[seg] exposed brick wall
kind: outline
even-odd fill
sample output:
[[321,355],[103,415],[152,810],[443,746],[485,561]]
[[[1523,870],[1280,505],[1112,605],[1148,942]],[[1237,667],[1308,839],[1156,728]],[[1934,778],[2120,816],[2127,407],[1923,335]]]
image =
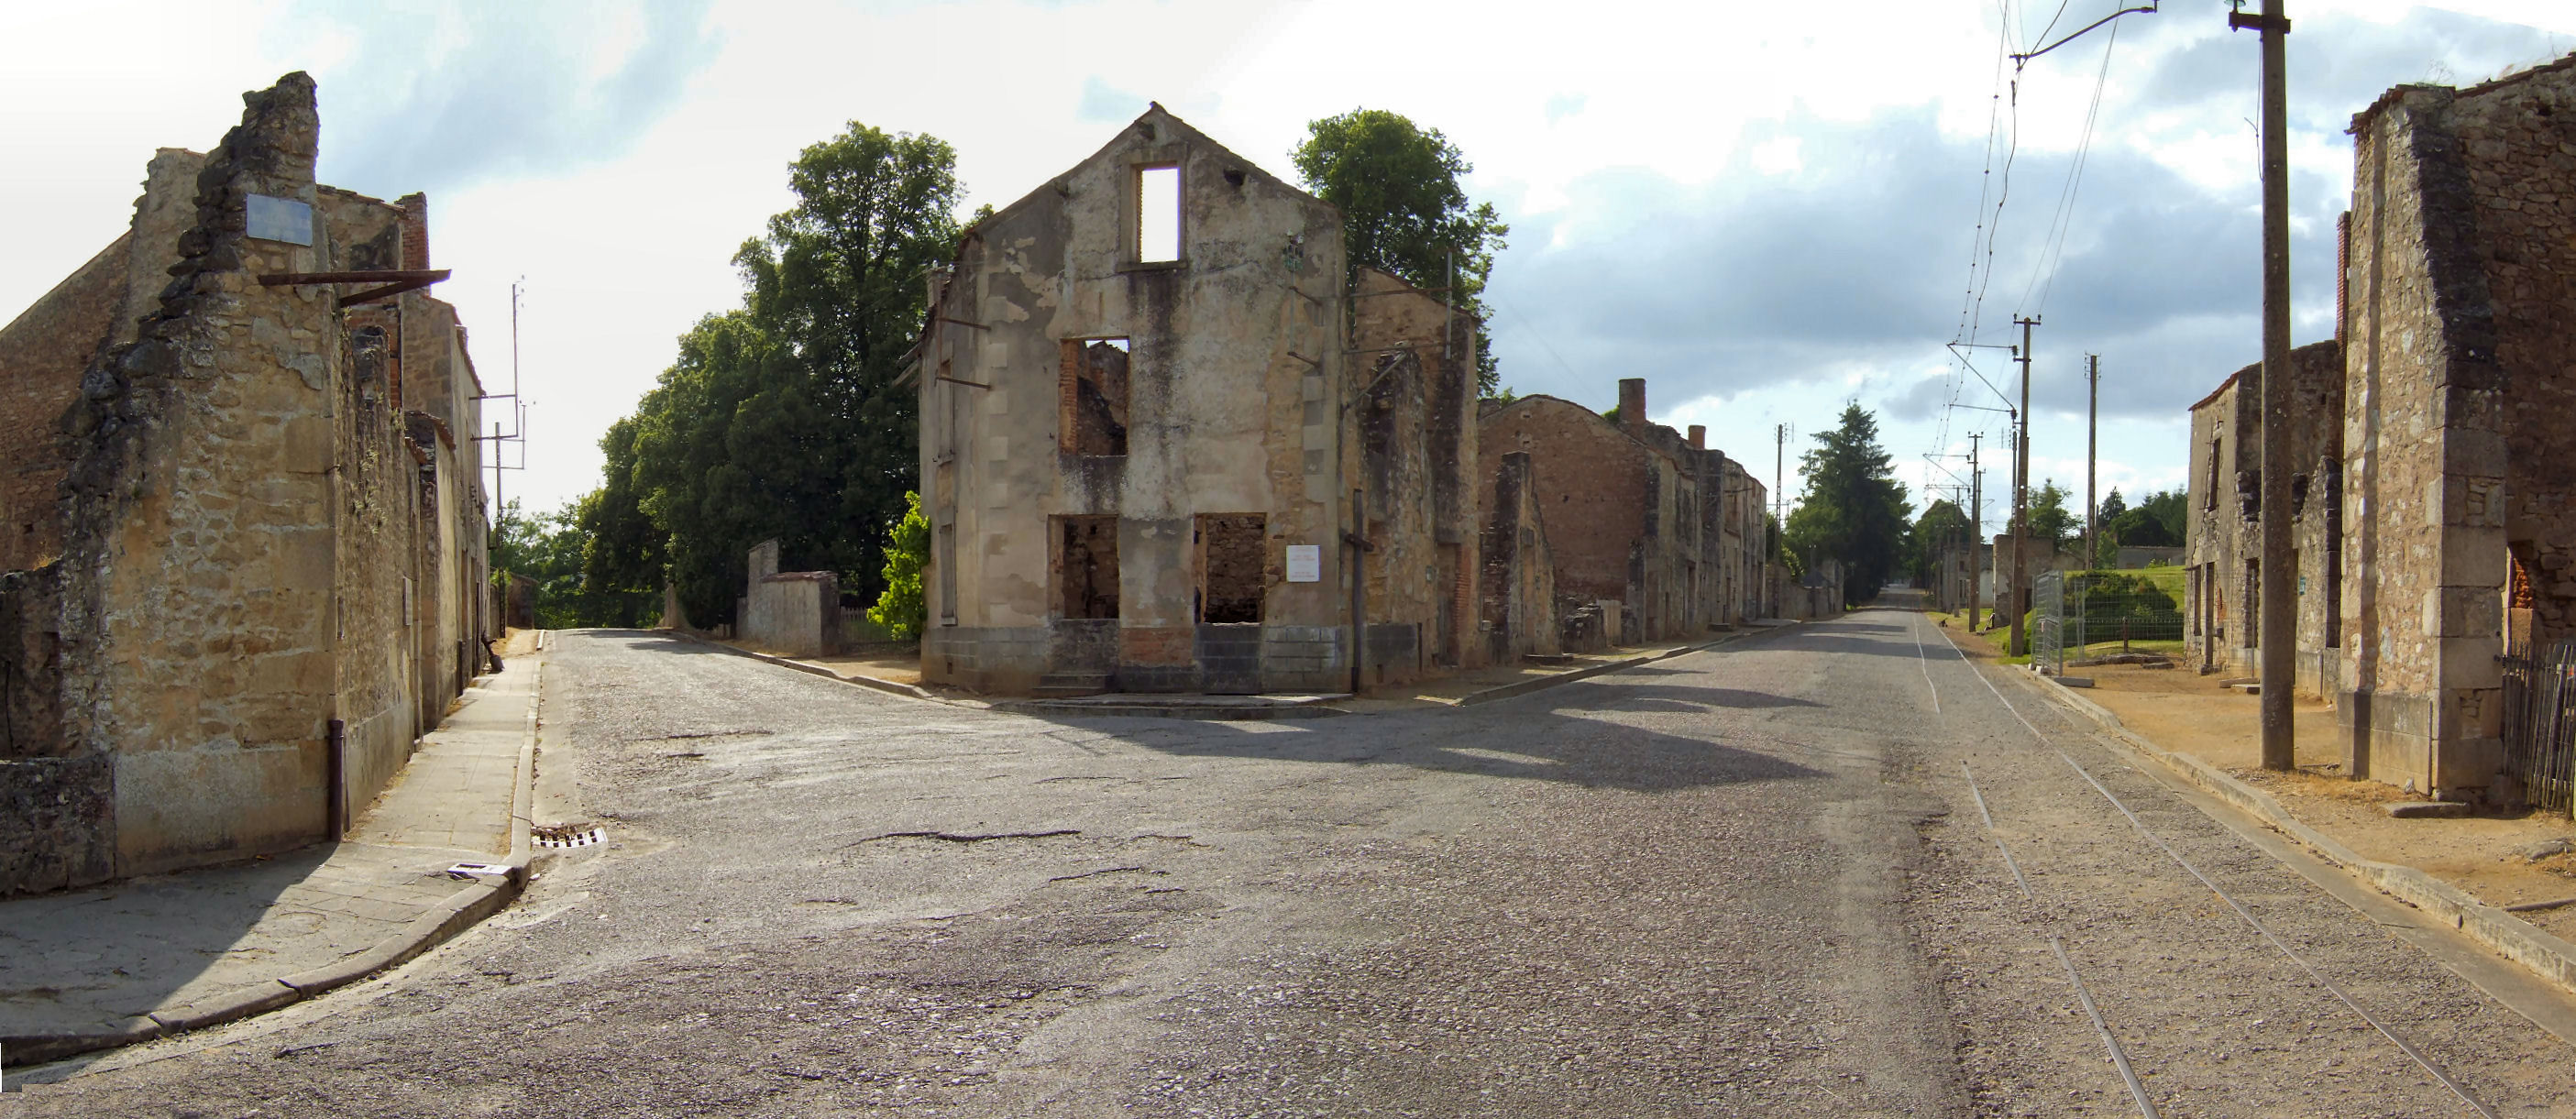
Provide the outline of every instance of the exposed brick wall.
[[1530,492],[1553,534],[1549,544],[1556,572],[1556,594],[1625,600],[1629,592],[1630,561],[1635,544],[1646,535],[1652,452],[1592,411],[1558,398],[1536,395],[1521,397],[1479,421],[1479,476],[1495,478],[1505,454],[1530,454]]
[[61,422],[66,409],[79,397],[81,373],[106,343],[125,295],[130,233],[117,239],[0,330],[0,570],[29,569],[51,561],[60,551],[55,505],[56,489],[69,460]]

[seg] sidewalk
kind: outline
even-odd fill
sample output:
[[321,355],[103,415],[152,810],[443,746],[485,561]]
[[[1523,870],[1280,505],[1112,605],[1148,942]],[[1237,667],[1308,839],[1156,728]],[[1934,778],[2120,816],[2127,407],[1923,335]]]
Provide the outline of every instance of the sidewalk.
[[[346,840],[226,867],[123,880],[91,889],[0,901],[0,1060],[13,1068],[227,1022],[280,1007],[402,963],[496,911],[518,893],[530,847],[526,819],[539,665],[532,655],[517,657],[464,693],[456,710],[423,741],[392,785],[356,820]],[[508,873],[482,876],[449,874],[458,863],[503,864]]]
[[1797,624],[1768,619],[1705,636],[1622,647],[1602,652],[1531,660],[1382,688],[1372,695],[1223,695],[1118,693],[1045,699],[985,699],[960,690],[921,685],[917,654],[881,653],[860,656],[791,658],[760,652],[737,641],[719,641],[684,633],[675,634],[752,658],[865,687],[929,701],[976,708],[1060,717],[1162,717],[1225,720],[1304,718],[1472,706],[1655,661],[1667,659]]

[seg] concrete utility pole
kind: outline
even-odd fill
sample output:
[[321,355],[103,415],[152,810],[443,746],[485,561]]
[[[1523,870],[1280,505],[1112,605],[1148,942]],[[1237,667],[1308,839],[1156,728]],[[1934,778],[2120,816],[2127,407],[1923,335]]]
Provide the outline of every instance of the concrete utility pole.
[[2098,426],[2098,355],[2088,354],[2088,438],[2087,461],[2087,513],[2084,532],[2085,568],[2089,570],[2099,566],[2098,555],[2096,481]]
[[2285,39],[2290,29],[2281,0],[2263,0],[2259,18],[2234,10],[2228,18],[2231,29],[2257,28],[2261,38],[2261,119],[2263,276],[2260,495],[2261,549],[2258,622],[2261,746],[2263,768],[2287,772],[2295,767],[2291,698],[2294,676],[2295,615],[2292,526],[2288,515],[2291,463],[2290,413],[2292,401]]
[[1977,632],[1982,597],[1983,551],[1984,541],[1982,510],[1982,470],[1979,464],[1979,442],[1983,433],[1974,431],[1971,435],[1971,485],[1970,514],[1972,529],[1969,545],[1969,602],[1967,614],[1968,626],[1971,633]]
[[1781,522],[1781,528],[1785,533],[1785,498],[1784,477],[1786,424],[1775,424],[1775,486],[1774,490],[1775,504],[1774,517]]
[[2009,610],[2009,655],[2019,656],[2028,654],[2025,620],[2028,604],[2021,591],[2027,574],[2028,504],[2027,476],[2029,471],[2030,418],[2031,330],[2042,322],[2035,316],[2028,318],[2016,317],[2013,321],[2023,329],[2023,339],[2015,358],[2021,366],[2020,407],[2017,417],[2019,425],[2015,449],[2015,480],[2012,573],[2010,588],[1998,594],[1998,606]]

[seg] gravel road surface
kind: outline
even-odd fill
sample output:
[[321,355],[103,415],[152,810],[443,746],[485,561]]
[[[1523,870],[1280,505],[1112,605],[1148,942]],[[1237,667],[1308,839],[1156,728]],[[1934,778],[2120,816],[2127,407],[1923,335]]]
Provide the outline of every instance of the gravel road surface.
[[[2571,1113],[2576,1083],[2564,1044],[2189,805],[2018,680],[1979,675],[1919,613],[1882,608],[1468,710],[1262,723],[1028,718],[901,700],[645,632],[557,633],[546,659],[543,770],[565,816],[605,826],[609,843],[553,855],[512,909],[391,975],[273,1015],[51,1070],[0,1109],[30,1116],[1202,1116],[2135,1115],[2141,1110],[2108,1057],[2107,1030],[2164,1116],[2473,1116]],[[2418,1062],[2318,981],[2340,990],[2421,1054]],[[2269,940],[2177,858],[2241,903]]]

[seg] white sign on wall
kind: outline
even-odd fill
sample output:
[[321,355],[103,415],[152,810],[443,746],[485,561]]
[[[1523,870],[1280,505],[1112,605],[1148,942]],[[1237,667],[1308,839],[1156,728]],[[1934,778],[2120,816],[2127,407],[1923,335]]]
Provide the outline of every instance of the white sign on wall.
[[1286,579],[1292,583],[1308,583],[1319,582],[1321,578],[1321,547],[1317,545],[1289,545],[1286,549]]

